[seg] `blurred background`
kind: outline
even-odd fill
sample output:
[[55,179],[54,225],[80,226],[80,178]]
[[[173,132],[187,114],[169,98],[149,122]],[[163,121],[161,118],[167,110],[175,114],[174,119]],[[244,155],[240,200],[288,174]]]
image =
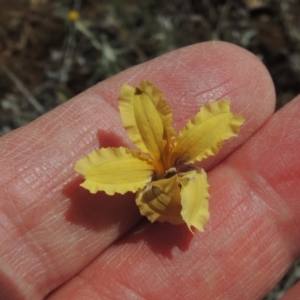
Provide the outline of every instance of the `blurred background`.
[[[221,40],[236,44],[249,50],[262,60],[274,80],[277,96],[277,110],[284,105],[300,92],[300,0],[174,0],[170,1],[156,0],[68,0],[0,0],[0,136],[31,121],[93,85],[125,69],[181,47],[208,40]],[[288,273],[264,300],[280,299],[286,290],[300,278],[299,260],[292,267]]]

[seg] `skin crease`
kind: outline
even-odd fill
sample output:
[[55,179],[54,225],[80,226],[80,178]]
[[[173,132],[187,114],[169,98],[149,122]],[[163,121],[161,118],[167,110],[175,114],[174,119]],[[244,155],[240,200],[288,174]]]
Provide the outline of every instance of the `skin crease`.
[[[299,195],[300,161],[298,151],[300,144],[300,98],[295,99],[274,115],[275,94],[273,84],[266,69],[256,57],[239,47],[219,42],[207,42],[175,51],[121,73],[97,85],[24,127],[4,136],[0,140],[0,270],[0,299],[144,299],[234,299],[261,299],[283,275],[300,253],[300,208]],[[178,130],[206,103],[229,97],[233,112],[243,115],[246,120],[239,136],[226,142],[220,153],[200,164],[208,171],[211,216],[204,233],[196,232],[193,236],[186,227],[157,223],[151,224],[140,216],[132,194],[108,196],[100,192],[94,195],[78,186],[82,179],[73,169],[75,162],[96,148],[108,146],[132,146],[123,129],[117,107],[117,99],[122,83],[126,82],[135,86],[145,79],[155,84],[164,94],[174,112],[174,126]],[[300,294],[300,287],[296,286],[282,299],[289,300]]]

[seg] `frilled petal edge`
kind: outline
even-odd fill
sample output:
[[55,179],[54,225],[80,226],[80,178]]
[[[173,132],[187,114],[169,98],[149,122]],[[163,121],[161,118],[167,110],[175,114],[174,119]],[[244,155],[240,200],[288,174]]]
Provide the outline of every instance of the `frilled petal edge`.
[[203,106],[195,117],[191,118],[185,127],[180,132],[179,136],[175,141],[175,147],[172,156],[172,161],[175,163],[194,163],[195,161],[199,161],[212,155],[216,155],[220,149],[224,141],[230,138],[238,135],[241,126],[245,120],[242,116],[233,114],[230,110],[230,100],[222,100]]
[[178,181],[181,185],[181,202],[182,208],[181,215],[190,230],[192,231],[192,226],[203,232],[205,223],[209,220],[209,210],[208,203],[209,195],[208,191],[209,185],[207,181],[207,177],[205,172],[202,168],[200,171],[195,171],[195,170],[184,173],[183,176],[178,178]]
[[146,186],[151,181],[154,168],[151,161],[146,156],[123,147],[117,148],[101,148],[100,150],[92,152],[82,159],[78,161],[75,167],[76,171],[84,176],[85,180],[81,185],[83,187],[87,189],[92,193],[96,193],[98,191],[104,191],[106,194],[111,195],[118,193],[123,194],[127,192],[134,192]]

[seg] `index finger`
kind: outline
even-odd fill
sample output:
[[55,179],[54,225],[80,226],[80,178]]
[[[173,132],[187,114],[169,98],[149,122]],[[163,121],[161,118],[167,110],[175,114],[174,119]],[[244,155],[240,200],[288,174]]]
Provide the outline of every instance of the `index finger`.
[[154,60],[128,70],[99,84],[30,124],[0,139],[0,167],[3,173],[0,179],[1,195],[1,216],[0,214],[2,244],[0,255],[3,277],[1,289],[5,296],[5,287],[9,286],[18,291],[26,298],[35,298],[46,294],[76,274],[115,240],[140,220],[139,214],[132,195],[109,197],[102,193],[92,195],[78,186],[81,179],[73,171],[75,162],[94,149],[104,146],[118,146],[129,143],[119,117],[116,100],[121,86],[124,82],[135,85],[146,78],[162,90],[174,111],[174,122],[177,129],[198,111],[200,106],[207,102],[224,98],[230,98],[233,111],[244,116],[247,121],[239,137],[227,142],[221,153],[206,164],[210,167],[245,141],[257,130],[272,113],[274,108],[274,89],[270,78],[266,70],[258,59],[248,52],[232,45],[216,42],[210,42],[189,47],[169,53]]

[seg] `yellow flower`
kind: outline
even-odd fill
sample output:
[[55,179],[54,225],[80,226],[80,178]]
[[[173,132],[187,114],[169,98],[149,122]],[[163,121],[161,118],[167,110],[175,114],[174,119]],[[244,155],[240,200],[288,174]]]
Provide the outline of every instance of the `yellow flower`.
[[79,12],[75,10],[72,10],[68,12],[67,19],[74,22],[75,20],[76,22],[79,18]]
[[121,118],[128,135],[133,142],[143,153],[122,147],[116,148],[102,148],[89,154],[77,162],[75,170],[84,176],[85,180],[81,185],[92,193],[103,191],[109,195],[117,193],[137,192],[136,201],[142,215],[146,216],[151,222],[158,221],[163,222],[167,221],[173,224],[186,224],[191,231],[193,226],[202,232],[209,217],[208,202],[209,198],[207,176],[204,170],[193,166],[194,162],[203,160],[209,156],[217,154],[224,141],[238,134],[241,126],[245,121],[242,116],[234,115],[230,110],[230,100],[224,100],[205,105],[200,110],[177,135],[172,125],[172,112],[161,91],[148,81],[144,81],[136,88],[127,84],[123,85],[118,99]]

